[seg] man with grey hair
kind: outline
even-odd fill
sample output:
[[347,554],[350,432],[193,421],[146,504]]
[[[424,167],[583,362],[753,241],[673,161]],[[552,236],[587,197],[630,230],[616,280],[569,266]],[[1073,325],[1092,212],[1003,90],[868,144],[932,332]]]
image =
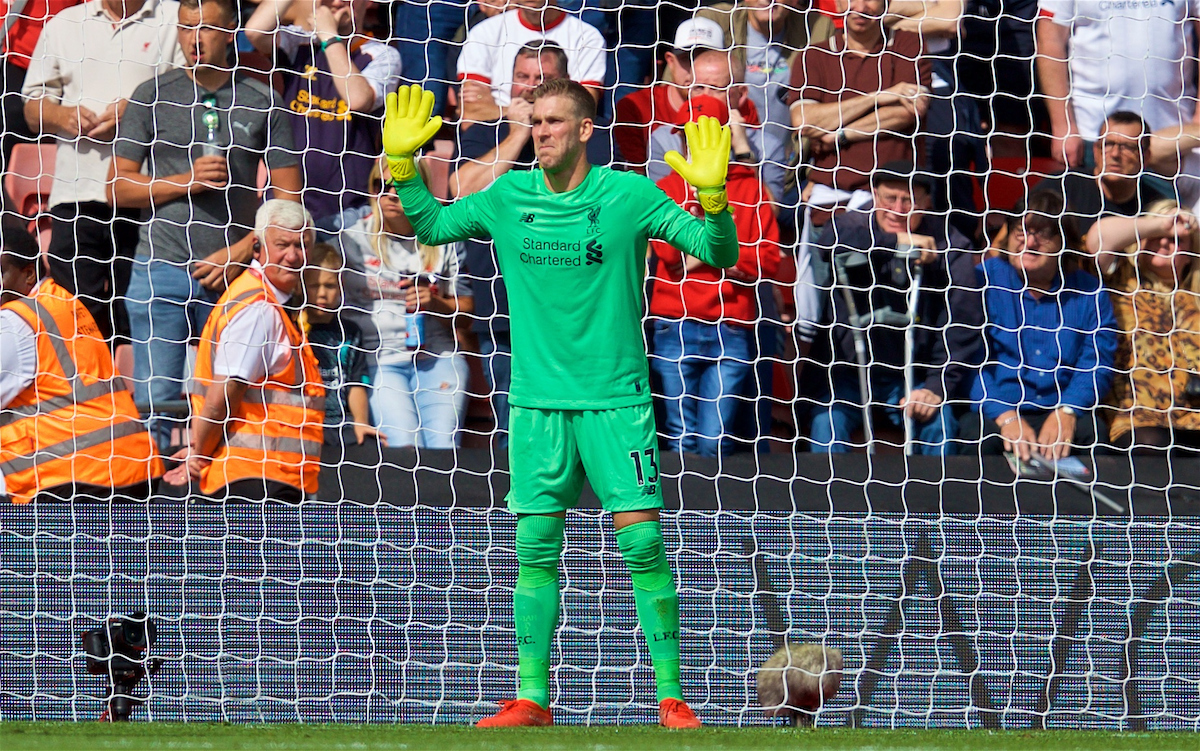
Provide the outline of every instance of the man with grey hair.
[[204,327],[195,368],[192,395],[192,441],[174,457],[182,463],[163,478],[172,485],[198,481],[201,493],[219,500],[235,499],[297,503],[316,491],[323,432],[325,391],[317,359],[291,315],[300,307],[292,302],[300,289],[303,270],[314,236],[312,215],[297,203],[275,199],[264,202],[255,216],[256,251],[247,271],[231,283]]
[[[298,199],[303,182],[287,113],[270,87],[229,66],[228,55],[237,28],[232,0],[182,0],[178,13],[178,38],[187,66],[159,75],[138,87],[128,103],[115,146],[108,188],[109,200],[116,208],[143,210],[144,216],[126,303],[133,343],[135,400],[158,412],[162,403],[182,398],[188,342],[200,332],[214,302],[251,259],[254,252],[253,213],[259,202],[256,192],[259,163],[265,162],[274,196]],[[171,424],[156,416],[149,426],[163,450],[170,444]]]

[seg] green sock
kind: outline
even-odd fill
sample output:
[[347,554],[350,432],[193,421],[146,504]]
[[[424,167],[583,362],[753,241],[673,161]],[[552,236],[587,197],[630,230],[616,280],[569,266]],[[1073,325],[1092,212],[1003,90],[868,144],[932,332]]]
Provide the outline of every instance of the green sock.
[[678,595],[665,551],[659,521],[636,523],[617,531],[616,536],[619,548],[631,574],[638,617],[647,642],[656,678],[658,702],[671,698],[683,700],[680,679],[680,623]]
[[532,701],[544,708],[549,707],[549,664],[552,644],[559,617],[559,562],[563,546],[565,519],[551,516],[529,515],[518,519],[516,535],[516,549],[519,567],[514,596],[514,613],[519,663],[519,679],[518,698]]

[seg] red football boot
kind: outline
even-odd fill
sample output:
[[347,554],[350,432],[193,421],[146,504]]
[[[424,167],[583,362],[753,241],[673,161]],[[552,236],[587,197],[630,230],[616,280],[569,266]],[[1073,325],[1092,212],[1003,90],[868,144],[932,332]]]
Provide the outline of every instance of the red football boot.
[[674,729],[689,729],[698,728],[703,725],[686,703],[677,699],[669,698],[663,700],[660,704],[659,714],[660,718],[659,724],[664,727]]
[[475,726],[481,728],[512,727],[537,727],[554,725],[550,711],[529,700],[523,699],[508,701],[502,701],[500,710],[495,715],[480,720]]

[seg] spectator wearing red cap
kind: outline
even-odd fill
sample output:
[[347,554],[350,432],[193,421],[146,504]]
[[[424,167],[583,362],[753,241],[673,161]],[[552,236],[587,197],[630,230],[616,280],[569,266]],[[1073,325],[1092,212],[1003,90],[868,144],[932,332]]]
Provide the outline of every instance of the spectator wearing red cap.
[[[728,74],[730,64],[725,35],[719,24],[707,18],[698,17],[682,22],[676,32],[672,49],[666,52],[663,80],[647,88],[640,89],[621,98],[616,102],[613,135],[622,156],[631,169],[641,174],[647,174],[647,164],[652,160],[651,135],[664,126],[672,126],[689,96],[689,89],[695,80],[694,69],[710,70],[718,66]],[[757,123],[758,114],[748,97],[738,103],[743,119]],[[659,158],[660,175],[651,179],[660,179],[669,171],[661,161],[661,152]]]
[[[738,263],[731,269],[719,269],[703,263],[662,242],[651,242],[657,260],[650,307],[653,324],[653,352],[650,365],[660,380],[667,413],[663,425],[669,448],[709,456],[727,452],[731,445],[729,438],[744,381],[753,369],[756,356],[755,325],[759,318],[757,282],[774,275],[780,262],[779,232],[767,192],[753,167],[734,163],[729,168],[726,185],[738,232],[741,251]],[[684,104],[676,119],[677,127],[706,115],[728,124],[730,108],[719,98],[698,95]],[[674,172],[658,182],[659,187],[684,208],[702,214],[693,189]]]

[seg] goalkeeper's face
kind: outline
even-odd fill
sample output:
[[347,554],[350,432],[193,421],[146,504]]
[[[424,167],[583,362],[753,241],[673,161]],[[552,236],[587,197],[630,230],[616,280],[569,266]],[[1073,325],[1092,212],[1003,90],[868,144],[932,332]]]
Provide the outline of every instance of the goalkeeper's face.
[[586,158],[586,143],[591,137],[593,129],[593,119],[580,116],[570,98],[563,96],[544,96],[535,101],[531,118],[532,136],[539,165],[544,171],[551,174],[574,169],[580,161]]

